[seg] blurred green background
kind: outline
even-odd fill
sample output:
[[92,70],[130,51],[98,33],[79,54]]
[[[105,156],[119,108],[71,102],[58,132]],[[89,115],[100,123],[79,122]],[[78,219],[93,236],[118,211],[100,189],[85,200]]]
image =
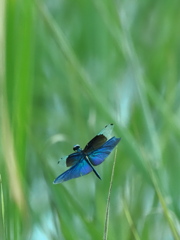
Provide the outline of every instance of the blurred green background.
[[[180,150],[179,144],[180,140],[180,37],[179,30],[180,20],[178,0],[140,1],[125,0],[119,1],[47,0],[43,1],[1,0],[0,7],[0,47],[1,51],[0,74],[0,238],[6,240],[37,240],[106,239],[165,240],[180,239],[180,196],[179,192]],[[86,176],[58,185],[52,185],[53,179],[67,169],[56,164],[61,157],[71,153],[73,145],[78,144],[83,146],[107,124],[114,123],[114,136],[123,137],[117,148],[116,163],[110,198],[110,208],[108,222],[108,233],[105,228],[107,201],[115,152],[111,154],[105,162],[96,168],[102,178],[102,182],[92,173]]]

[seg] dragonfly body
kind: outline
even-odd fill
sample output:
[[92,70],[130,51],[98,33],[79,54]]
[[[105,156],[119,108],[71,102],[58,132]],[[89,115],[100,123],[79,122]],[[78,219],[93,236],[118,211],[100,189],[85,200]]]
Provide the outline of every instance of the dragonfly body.
[[66,161],[66,167],[72,167],[60,175],[54,180],[53,184],[61,183],[65,181],[85,175],[93,171],[99,179],[101,179],[99,175],[93,166],[96,166],[102,163],[105,159],[119,142],[120,138],[113,137],[108,140],[108,137],[112,130],[113,126],[113,124],[109,124],[85,146],[86,147],[82,150],[79,145],[75,145],[73,149],[75,152],[61,159],[62,161]]

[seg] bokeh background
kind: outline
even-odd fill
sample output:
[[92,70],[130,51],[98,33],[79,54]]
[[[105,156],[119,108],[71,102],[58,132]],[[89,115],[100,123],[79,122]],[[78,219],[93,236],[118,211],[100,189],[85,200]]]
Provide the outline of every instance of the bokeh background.
[[[178,0],[140,1],[125,0],[109,1],[92,0],[88,1],[58,0],[33,1],[29,0],[0,1],[0,57],[0,174],[0,238],[7,240],[60,240],[82,239],[87,240],[96,239],[175,240],[180,239],[180,190],[179,186],[180,176],[180,80],[180,17]],[[96,168],[102,178],[102,182],[92,173],[86,176],[58,185],[52,185],[53,179],[67,169],[56,164],[61,157],[71,153],[73,145],[79,143],[82,147],[108,123],[114,123],[114,136],[123,137],[117,148],[104,163]],[[109,218],[106,217],[108,196],[114,158],[116,162],[110,198]],[[104,224],[108,219],[107,230]]]

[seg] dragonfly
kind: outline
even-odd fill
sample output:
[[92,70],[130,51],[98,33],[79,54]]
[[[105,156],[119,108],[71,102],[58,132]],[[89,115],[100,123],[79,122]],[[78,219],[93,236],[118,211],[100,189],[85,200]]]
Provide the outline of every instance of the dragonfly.
[[98,173],[95,169],[94,166],[96,166],[100,164],[106,159],[113,149],[114,149],[121,139],[121,138],[112,137],[110,138],[114,125],[113,124],[109,124],[105,126],[105,127],[102,131],[89,141],[86,146],[82,149],[81,150],[80,145],[77,144],[73,147],[74,153],[64,157],[62,157],[58,163],[65,163],[66,166],[70,168],[64,172],[55,179],[53,183],[55,184],[62,183],[69,180],[83,176],[90,173],[90,172],[94,172],[96,176],[100,179],[101,179],[100,175]]

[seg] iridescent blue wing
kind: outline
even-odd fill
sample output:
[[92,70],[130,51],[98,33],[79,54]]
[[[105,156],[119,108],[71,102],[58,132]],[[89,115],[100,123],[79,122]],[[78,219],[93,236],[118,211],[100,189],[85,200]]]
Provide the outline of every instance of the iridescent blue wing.
[[65,156],[61,158],[59,158],[61,159],[57,162],[61,164],[59,165],[65,165],[63,166],[69,167],[74,165],[79,162],[82,158],[83,157],[82,152],[77,152],[73,153],[67,156]]
[[101,147],[109,138],[111,134],[112,130],[114,126],[113,124],[110,124],[106,125],[104,129],[92,139],[89,141],[83,150],[86,154],[95,150]]
[[100,164],[104,161],[114,148],[119,142],[121,138],[112,137],[111,139],[110,139],[106,142],[99,148],[94,151],[90,152],[88,155],[89,160],[91,163],[91,164],[95,166]]
[[64,182],[71,179],[80,177],[89,173],[94,170],[92,169],[93,168],[89,165],[85,159],[84,159],[79,162],[63,173],[56,178],[53,183],[56,184]]

